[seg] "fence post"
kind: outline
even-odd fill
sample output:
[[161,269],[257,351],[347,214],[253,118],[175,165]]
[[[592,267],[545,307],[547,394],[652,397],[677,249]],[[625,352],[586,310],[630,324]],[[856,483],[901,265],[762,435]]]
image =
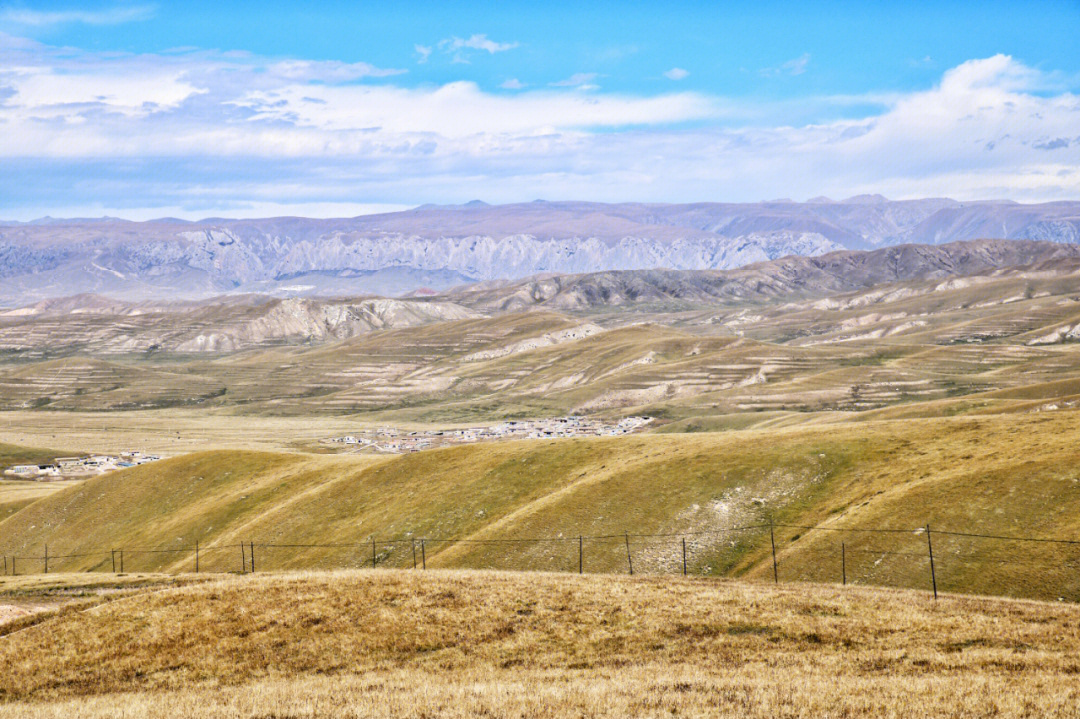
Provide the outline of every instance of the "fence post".
[[120,551],[119,549],[120,565],[120,573],[124,573],[124,554],[122,548]]
[[583,574],[583,536],[579,535],[579,574]]
[[682,556],[683,572],[683,576],[687,576],[687,557],[686,540],[684,536],[682,539]]
[[17,575],[16,568],[16,555],[12,555],[12,576],[16,576]]
[[842,542],[842,584],[846,587],[846,548],[845,543]]
[[247,562],[246,551],[243,542],[240,542],[240,546],[242,555],[242,574],[246,573],[247,569]]
[[47,574],[48,572],[48,548],[47,543],[44,548],[44,573]]
[[426,560],[425,541],[423,538],[421,541],[421,549],[422,569],[426,571]]
[[251,572],[254,573],[255,571],[255,565],[254,546],[253,542],[249,542],[250,556]]
[[4,574],[6,575],[8,571],[7,560],[7,555],[4,555]]
[[633,571],[632,561],[629,542],[628,533],[625,533],[625,541],[628,563],[629,573],[632,577]]
[[377,563],[376,550],[376,542],[374,536],[372,536],[372,567],[375,568]]
[[772,558],[774,574],[774,583],[778,585],[778,567],[777,563],[775,542],[773,522],[772,518],[770,518],[770,537],[772,552]]
[[195,573],[199,573],[199,543],[196,539],[195,546]]
[[112,548],[111,553],[111,558],[112,570],[115,575],[116,571],[116,550]]
[[930,525],[926,524],[926,532],[928,544],[928,548],[934,598],[937,600],[938,596],[936,581],[936,577],[932,546]]
[[411,539],[412,557],[413,563],[413,567],[414,571],[417,568],[416,549],[415,539]]

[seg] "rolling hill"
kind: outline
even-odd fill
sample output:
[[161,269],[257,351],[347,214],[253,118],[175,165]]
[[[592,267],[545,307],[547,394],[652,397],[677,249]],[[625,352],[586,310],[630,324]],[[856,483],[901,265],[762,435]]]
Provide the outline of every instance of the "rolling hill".
[[[240,452],[197,453],[103,476],[34,503],[0,523],[0,553],[41,558],[48,543],[52,571],[109,571],[112,548],[126,548],[127,569],[185,571],[193,567],[195,541],[201,542],[203,570],[240,570],[240,542],[255,542],[262,570],[371,566],[373,536],[380,566],[412,567],[413,540],[426,539],[427,566],[577,571],[580,534],[586,572],[626,572],[624,533],[628,533],[636,573],[681,572],[681,537],[687,537],[690,573],[772,579],[768,521],[774,521],[781,580],[837,581],[841,572],[840,542],[846,545],[848,582],[929,588],[925,525],[933,525],[940,590],[1080,600],[1079,557],[1073,546],[995,541],[938,533],[952,531],[1023,537],[1080,537],[1076,411],[1040,414],[811,424],[762,430],[470,445],[388,458]],[[559,541],[497,543],[480,540],[536,538]],[[738,532],[722,531],[740,525],[757,528]]]

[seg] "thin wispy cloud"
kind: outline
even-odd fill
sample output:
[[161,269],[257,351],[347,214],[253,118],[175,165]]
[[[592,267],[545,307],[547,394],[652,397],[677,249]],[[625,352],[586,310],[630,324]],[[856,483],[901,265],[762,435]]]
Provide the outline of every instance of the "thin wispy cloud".
[[418,44],[414,44],[414,50],[418,56],[417,64],[422,64],[427,63],[432,53],[434,48],[430,46],[426,46]]
[[576,73],[565,79],[548,84],[552,87],[570,87],[585,90],[594,90],[600,87],[593,82],[599,75],[596,73]]
[[800,56],[787,61],[775,67],[761,69],[759,72],[762,76],[771,77],[787,75],[788,76],[797,76],[805,73],[810,62],[811,57],[809,53],[805,53]]
[[[519,47],[519,42],[499,42],[488,38],[486,34],[474,34],[467,38],[463,38],[455,36],[441,40],[437,43],[437,47],[443,52],[451,56],[453,62],[467,64],[470,51],[486,52],[490,55],[507,51]],[[420,62],[426,62],[433,48],[424,48],[428,51]],[[417,45],[416,48],[419,53],[422,46]]]
[[528,85],[515,78],[510,78],[499,85],[502,89],[518,90],[524,89]]
[[96,10],[73,9],[67,10],[45,11],[19,7],[0,7],[0,23],[36,27],[78,23],[92,25],[113,25],[150,19],[154,14],[155,8],[151,5],[121,6]]
[[459,50],[465,48],[485,51],[491,54],[502,52],[518,47],[518,42],[497,42],[490,39],[484,34],[475,34],[466,39],[455,37],[444,40],[440,42],[440,46],[450,51]]
[[365,62],[348,63],[337,61],[286,60],[268,65],[267,71],[286,79],[308,81],[312,80],[338,82],[360,79],[366,77],[386,77],[403,74],[408,70],[391,68],[380,68]]
[[675,67],[663,73],[665,77],[671,80],[676,81],[682,80],[689,76],[690,73],[686,70],[678,67]]

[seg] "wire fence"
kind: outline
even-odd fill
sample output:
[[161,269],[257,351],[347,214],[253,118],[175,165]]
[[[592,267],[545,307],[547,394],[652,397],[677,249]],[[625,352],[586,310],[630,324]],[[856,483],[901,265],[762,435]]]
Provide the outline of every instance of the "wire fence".
[[714,575],[747,575],[776,582],[804,581],[926,588],[936,596],[942,591],[1080,601],[1080,539],[1022,536],[919,527],[905,528],[867,528],[770,522],[696,531],[491,538],[406,536],[387,538],[372,537],[362,542],[297,542],[249,541],[166,547],[121,547],[50,554],[47,544],[40,554],[3,553],[3,574],[24,575],[66,571],[125,573],[136,572],[223,572],[242,573],[299,569],[394,568],[425,570],[430,566],[591,573]]

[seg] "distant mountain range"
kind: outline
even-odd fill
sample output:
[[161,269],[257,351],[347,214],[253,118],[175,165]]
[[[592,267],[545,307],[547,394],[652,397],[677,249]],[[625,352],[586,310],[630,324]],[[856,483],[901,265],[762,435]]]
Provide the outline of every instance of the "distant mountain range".
[[[881,299],[892,301],[942,288],[950,291],[967,283],[1015,276],[1032,279],[1062,278],[1066,287],[1073,287],[1080,263],[1080,244],[1005,240],[977,240],[939,245],[904,245],[868,251],[840,251],[817,257],[788,257],[730,270],[625,270],[566,275],[546,274],[515,281],[502,280],[477,283],[432,296],[392,299],[348,298],[282,298],[248,294],[232,294],[204,300],[120,300],[90,293],[45,300],[16,309],[0,310],[0,358],[39,359],[81,352],[93,356],[130,354],[155,355],[232,352],[259,346],[290,344],[320,344],[365,335],[376,330],[399,329],[537,309],[584,313],[591,318],[629,308],[652,311],[761,309],[791,302],[824,301],[843,293],[859,293],[858,303],[871,304]],[[930,289],[911,285],[926,281],[935,283]]]
[[198,298],[229,292],[254,292],[282,295],[399,295],[423,289],[441,290],[478,281],[522,278],[540,273],[575,273],[662,268],[681,270],[728,269],[791,255],[814,256],[841,249],[866,249],[904,243],[935,244],[986,237],[1080,243],[1080,201],[1024,205],[1009,201],[963,203],[948,199],[891,201],[879,196],[860,196],[841,201],[819,198],[803,203],[786,200],[748,204],[704,203],[676,205],[628,203],[537,202],[495,206],[476,201],[460,206],[422,206],[409,211],[344,219],[275,218],[254,220],[214,219],[192,222],[173,219],[133,222],[112,218],[0,223],[0,303],[11,306],[84,291],[131,299]]
[[840,251],[812,257],[788,257],[724,271],[709,270],[679,271],[662,269],[613,271],[567,275],[542,275],[517,281],[501,281],[478,283],[449,291],[439,298],[483,312],[507,312],[541,307],[562,311],[586,310],[652,303],[665,306],[680,305],[754,304],[819,298],[896,283],[982,275],[1016,269],[1044,274],[1068,274],[1076,272],[1080,259],[1080,244],[1016,240],[975,240],[937,245],[908,244],[867,251]]

